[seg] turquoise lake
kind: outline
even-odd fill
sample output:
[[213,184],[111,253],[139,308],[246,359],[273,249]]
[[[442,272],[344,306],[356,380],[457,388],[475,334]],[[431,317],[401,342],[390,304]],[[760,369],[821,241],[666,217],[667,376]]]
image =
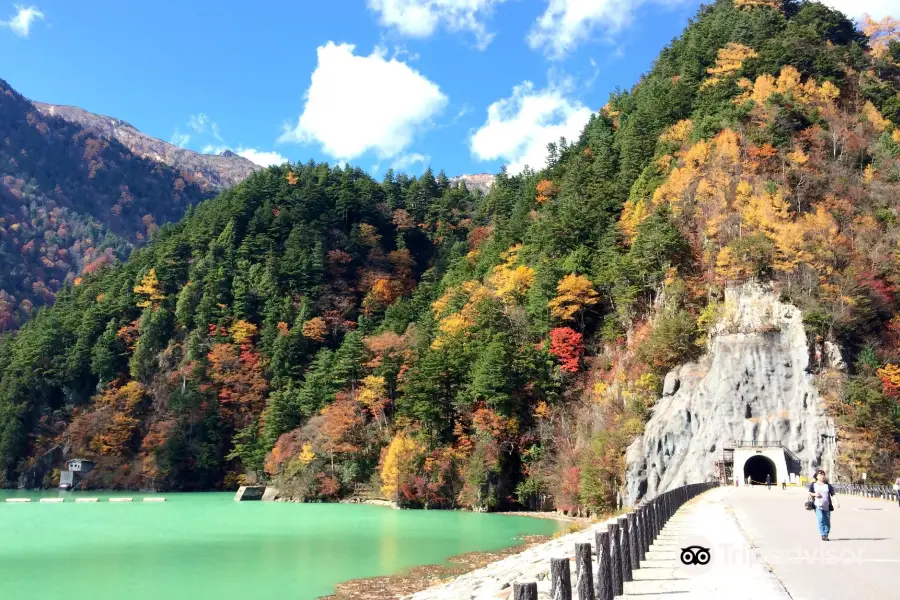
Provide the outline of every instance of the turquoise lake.
[[[83,600],[118,599],[139,600],[272,597],[311,600],[333,592],[334,584],[347,580],[396,573],[413,566],[445,563],[448,557],[466,552],[495,550],[519,544],[518,536],[537,534],[550,535],[560,528],[556,522],[530,518],[451,511],[401,511],[370,505],[235,502],[231,493],[163,494],[165,503],[141,503],[141,493],[26,493],[0,490],[0,597],[7,599],[56,599]],[[38,497],[66,497],[62,504],[37,503]],[[99,503],[74,503],[75,496],[102,498]],[[134,497],[134,503],[109,503],[108,497]],[[32,497],[32,503],[5,503],[8,497]]]

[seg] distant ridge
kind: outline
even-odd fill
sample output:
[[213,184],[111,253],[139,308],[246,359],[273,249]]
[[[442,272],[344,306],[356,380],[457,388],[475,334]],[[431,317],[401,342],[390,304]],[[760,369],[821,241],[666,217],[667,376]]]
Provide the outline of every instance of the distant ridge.
[[230,151],[226,151],[220,154],[201,154],[152,137],[143,133],[126,121],[107,116],[95,114],[78,107],[37,102],[32,102],[41,113],[48,116],[55,116],[76,124],[95,134],[108,139],[115,139],[139,156],[165,164],[188,176],[205,191],[218,191],[232,187],[242,181],[251,174],[264,168]]

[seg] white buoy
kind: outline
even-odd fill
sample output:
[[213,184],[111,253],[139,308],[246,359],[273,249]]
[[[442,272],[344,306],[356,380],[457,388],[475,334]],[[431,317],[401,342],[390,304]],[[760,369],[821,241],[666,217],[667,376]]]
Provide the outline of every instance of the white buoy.
[[77,503],[94,503],[99,502],[99,498],[76,498],[75,501]]
[[141,501],[146,502],[150,502],[155,503],[164,502],[167,500],[163,497],[146,497]]
[[109,502],[119,503],[120,502],[131,502],[134,500],[133,499],[129,497],[130,498],[111,498],[110,497]]
[[41,503],[62,503],[64,502],[64,498],[42,498],[38,501]]
[[31,502],[31,498],[7,498],[6,501],[8,503],[29,503]]

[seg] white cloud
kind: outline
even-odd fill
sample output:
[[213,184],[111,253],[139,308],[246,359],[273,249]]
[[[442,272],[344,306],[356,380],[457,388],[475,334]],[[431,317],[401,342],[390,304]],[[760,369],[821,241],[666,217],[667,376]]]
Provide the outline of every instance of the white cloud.
[[258,165],[265,167],[273,165],[279,165],[289,161],[289,159],[273,151],[262,151],[251,148],[244,149],[239,147],[234,153],[245,158]]
[[379,13],[381,25],[395,28],[403,34],[412,37],[422,38],[431,36],[441,23],[451,31],[470,31],[475,35],[478,48],[483,49],[492,41],[493,34],[487,32],[484,21],[492,12],[494,7],[505,0],[367,0],[370,9]]
[[544,13],[537,19],[528,36],[529,45],[534,49],[542,49],[549,58],[558,59],[563,57],[581,42],[589,39],[596,29],[602,29],[609,33],[615,33],[631,23],[636,9],[644,3],[651,2],[655,4],[670,5],[676,4],[684,0],[548,0],[548,5]]
[[204,113],[200,113],[198,114],[190,116],[188,122],[188,126],[193,130],[198,133],[204,133],[206,126],[209,122],[209,117]]
[[305,96],[305,105],[296,127],[286,126],[280,142],[319,143],[325,153],[341,160],[351,160],[371,150],[380,158],[390,158],[402,153],[412,142],[416,134],[447,105],[448,99],[436,84],[408,65],[395,59],[387,59],[384,51],[378,48],[369,56],[354,55],[355,45],[327,43],[317,49],[318,63]]
[[520,173],[526,165],[536,170],[546,167],[547,145],[551,142],[557,142],[561,136],[572,142],[577,139],[592,114],[591,108],[565,97],[565,86],[551,86],[542,90],[536,90],[531,82],[526,81],[514,88],[511,96],[493,103],[488,108],[486,122],[475,132],[470,141],[472,153],[480,160],[491,160],[502,159],[508,162],[509,173]]
[[24,38],[28,38],[32,24],[36,21],[44,19],[44,13],[34,6],[15,5],[16,13],[9,21],[0,21],[0,24],[7,26],[17,35]]
[[405,154],[398,157],[392,162],[391,168],[395,170],[401,170],[408,169],[413,165],[419,163],[425,164],[430,160],[430,156],[419,153],[408,153],[410,154]]
[[895,0],[822,0],[825,5],[843,12],[848,18],[861,20],[864,14],[867,13],[877,20],[882,19],[887,16],[897,16],[900,11]]
[[171,137],[170,143],[182,148],[186,147],[190,140],[190,134],[183,134],[176,128]]

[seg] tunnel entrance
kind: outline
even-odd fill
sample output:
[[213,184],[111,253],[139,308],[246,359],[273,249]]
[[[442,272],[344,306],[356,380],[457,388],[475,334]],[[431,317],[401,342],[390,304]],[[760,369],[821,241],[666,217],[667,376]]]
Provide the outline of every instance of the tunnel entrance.
[[774,461],[763,455],[756,455],[748,458],[744,464],[744,481],[749,476],[752,484],[765,484],[767,475],[769,474],[772,484],[777,484],[776,471],[776,467]]

